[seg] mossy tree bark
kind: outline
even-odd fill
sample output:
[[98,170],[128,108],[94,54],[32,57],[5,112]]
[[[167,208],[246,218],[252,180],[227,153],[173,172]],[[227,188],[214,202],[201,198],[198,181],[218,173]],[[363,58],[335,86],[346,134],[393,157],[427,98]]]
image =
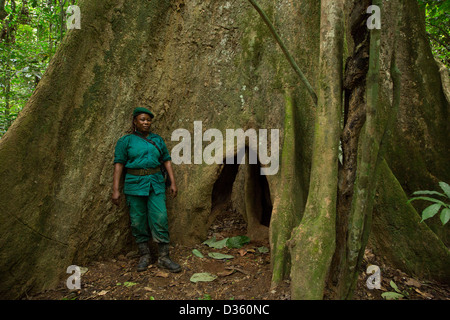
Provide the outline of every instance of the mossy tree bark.
[[[372,217],[373,203],[378,175],[380,162],[382,158],[381,147],[388,123],[392,123],[391,119],[395,119],[399,103],[400,91],[399,72],[395,64],[395,48],[391,61],[391,75],[393,82],[393,90],[394,98],[391,108],[380,103],[380,64],[381,30],[374,28],[370,32],[369,69],[368,69],[366,89],[367,94],[366,103],[365,121],[362,131],[360,145],[358,149],[358,160],[351,206],[348,221],[348,227],[345,257],[341,272],[344,273],[338,286],[338,298],[348,298],[352,295],[357,276],[357,270],[360,265],[368,239]],[[382,7],[382,1],[375,0],[372,4]]]
[[[202,121],[203,129],[216,128],[223,132],[229,128],[280,129],[280,170],[275,176],[266,176],[272,208],[270,234],[274,286],[291,274],[293,298],[322,298],[329,268],[338,265],[332,259],[335,244],[347,254],[347,239],[334,224],[340,216],[337,164],[341,115],[341,92],[352,87],[342,76],[346,50],[364,58],[365,53],[351,35],[344,36],[343,17],[358,16],[361,23],[367,19],[362,1],[360,12],[349,10],[349,0],[344,10],[341,1],[323,1],[311,0],[275,3],[270,0],[259,1],[300,69],[320,99],[317,108],[309,90],[302,84],[265,24],[249,2],[161,0],[150,1],[80,0],[83,29],[69,31],[32,97],[0,142],[0,220],[0,297],[14,298],[54,287],[67,279],[66,268],[73,264],[82,266],[94,260],[133,250],[125,202],[118,209],[110,202],[112,179],[112,161],[115,142],[129,128],[131,111],[138,105],[150,107],[155,113],[154,131],[164,137],[170,150],[180,141],[171,141],[171,134],[177,127],[193,132],[193,120]],[[393,104],[391,61],[394,46],[396,50],[395,63],[401,71],[401,93],[398,117],[386,134],[384,160],[369,145],[378,144],[382,130],[376,126],[376,140],[371,140],[370,126],[361,129],[361,141],[352,140],[351,145],[356,150],[357,170],[361,161],[380,164],[378,175],[371,165],[356,175],[358,190],[364,189],[366,209],[353,209],[364,216],[348,219],[356,228],[351,274],[355,273],[369,230],[364,218],[369,216],[373,187],[377,186],[373,208],[373,230],[368,239],[377,254],[386,256],[400,269],[432,279],[449,280],[449,251],[441,239],[423,223],[414,207],[406,204],[407,194],[413,190],[428,189],[438,180],[449,181],[448,161],[450,149],[448,120],[449,107],[438,70],[426,41],[423,22],[415,0],[384,2],[379,89],[380,105],[386,108]],[[229,194],[214,194],[217,190],[241,195],[242,207],[255,210],[250,194],[263,188],[251,188],[256,181],[254,175],[246,175],[239,185],[217,187],[217,181],[232,182],[237,171],[224,164],[182,164],[174,166],[179,192],[177,199],[168,201],[169,223],[172,241],[188,245],[204,241],[220,199],[230,199]],[[364,85],[354,87],[354,98],[364,96],[366,70],[362,75],[345,73],[350,80],[358,80]],[[404,12],[399,39],[394,36],[400,11]]]
[[[348,32],[354,42],[354,50],[346,62],[344,74],[343,85],[345,96],[344,102],[343,125],[341,136],[342,162],[339,166],[337,196],[336,235],[336,249],[333,259],[329,277],[329,286],[334,290],[343,273],[340,271],[346,268],[346,263],[348,228],[349,219],[358,165],[358,147],[361,130],[366,120],[366,79],[369,66],[369,48],[370,40],[369,33],[366,22],[366,9],[371,4],[371,0],[353,1],[349,2],[348,15]],[[335,291],[333,295],[338,295]]]
[[292,265],[291,270],[292,290],[292,299],[320,299],[323,295],[326,277],[335,248],[335,230],[339,137],[340,137],[340,121],[342,106],[342,73],[344,26],[344,1],[327,1],[321,0],[320,50],[318,92],[318,102],[316,114],[310,185],[305,212],[300,225],[293,230],[292,238],[289,243]]

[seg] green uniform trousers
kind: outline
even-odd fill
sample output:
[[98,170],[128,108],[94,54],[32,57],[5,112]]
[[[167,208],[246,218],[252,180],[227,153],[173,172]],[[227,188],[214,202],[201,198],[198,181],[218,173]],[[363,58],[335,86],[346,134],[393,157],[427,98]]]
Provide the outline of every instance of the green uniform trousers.
[[157,194],[155,194],[154,190],[151,190],[149,196],[144,196],[126,195],[127,205],[129,206],[131,227],[132,235],[134,236],[137,243],[146,242],[150,240],[151,236],[156,243],[169,243],[168,220],[165,199],[166,201],[166,196],[164,192]]

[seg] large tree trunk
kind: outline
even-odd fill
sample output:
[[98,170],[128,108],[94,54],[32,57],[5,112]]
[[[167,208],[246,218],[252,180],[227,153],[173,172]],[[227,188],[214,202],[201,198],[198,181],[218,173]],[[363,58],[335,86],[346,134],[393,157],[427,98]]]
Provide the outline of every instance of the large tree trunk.
[[[0,297],[17,299],[26,293],[52,288],[67,276],[66,270],[71,264],[82,265],[103,257],[110,257],[132,246],[128,217],[124,201],[118,209],[111,204],[113,146],[129,127],[131,110],[138,105],[148,106],[156,113],[154,130],[165,139],[170,151],[179,141],[171,141],[171,132],[183,127],[193,134],[194,121],[202,121],[203,130],[215,127],[225,134],[226,129],[280,129],[280,169],[276,175],[265,177],[268,187],[261,187],[253,164],[182,164],[174,166],[180,196],[168,202],[170,232],[173,241],[186,244],[204,241],[216,211],[228,201],[239,203],[252,231],[268,229],[251,194],[256,192],[271,207],[270,234],[274,285],[292,273],[294,278],[298,276],[297,257],[303,245],[297,245],[291,255],[286,244],[300,224],[308,226],[313,214],[305,214],[306,200],[318,194],[316,187],[332,190],[332,186],[320,185],[312,154],[325,139],[315,135],[315,121],[327,119],[293,71],[262,20],[248,2],[160,0],[146,1],[80,0],[82,19],[81,30],[70,30],[58,50],[34,94],[0,142],[0,208]],[[422,37],[418,41],[421,45],[408,50],[415,29],[422,35],[422,26],[413,20],[420,14],[414,0],[409,0],[400,7],[385,8],[383,14],[394,22],[397,10],[407,10],[411,20],[403,22],[401,38],[397,45],[397,64],[402,74],[402,91],[398,120],[394,125],[377,182],[371,243],[381,255],[386,253],[397,264],[429,278],[449,279],[449,271],[442,266],[449,261],[448,249],[426,224],[419,224],[417,212],[405,200],[410,191],[428,187],[438,180],[449,181],[448,166],[443,165],[449,158],[449,139],[434,139],[433,134],[439,132],[440,137],[448,136],[448,103],[443,93],[438,70]],[[321,16],[320,2],[315,0],[277,3],[265,0],[259,3],[267,12],[293,56],[316,92],[323,91],[324,65],[319,66]],[[382,40],[382,70],[389,70],[393,42]],[[380,89],[384,100],[392,98],[391,77],[382,73]],[[423,247],[409,237],[415,228],[420,228],[427,242]],[[318,287],[311,287],[310,297],[320,297],[326,275],[320,273]],[[333,236],[323,257],[313,257],[326,262],[321,269],[325,274],[332,250]],[[331,220],[319,237],[334,233],[333,216],[318,215]],[[326,150],[327,162],[332,165],[338,149]],[[300,292],[303,283],[292,281],[293,292]],[[330,82],[330,87],[339,88],[339,75]],[[395,248],[383,241],[389,237],[398,243]],[[335,174],[336,168],[326,167],[327,176]],[[413,122],[420,122],[420,132],[414,132]],[[330,68],[337,70],[341,60],[333,62]],[[399,231],[399,223],[408,227]]]
[[[299,224],[304,214],[309,186],[312,146],[314,131],[314,118],[315,112],[314,103],[305,87],[299,80],[288,76],[293,73],[287,70],[284,82],[285,84],[284,135],[281,157],[280,177],[278,182],[270,228],[273,274],[272,278],[274,286],[290,275],[291,259],[288,246],[285,244],[290,240],[293,228]],[[320,20],[321,6],[319,1],[309,0],[301,3],[295,2],[290,14],[297,17],[294,30],[279,14],[273,17],[279,30],[284,34],[284,40],[288,42],[288,47],[293,54],[299,67],[305,74],[307,79],[316,87],[319,64],[317,57],[320,46]],[[301,84],[294,86],[287,85],[290,81]]]
[[2,205],[1,226],[1,296],[17,297],[32,289],[41,290],[55,286],[68,266],[75,264],[81,265],[100,256],[112,255],[122,250],[129,241],[128,218],[123,205],[118,210],[110,203],[112,164],[112,154],[115,142],[130,124],[129,114],[134,105],[146,99],[142,94],[134,95],[136,88],[141,86],[142,67],[159,41],[149,35],[161,31],[170,6],[169,2],[142,2],[135,5],[122,1],[83,1],[80,5],[82,9],[83,29],[70,31],[51,62],[45,75],[30,100],[1,141],[0,151],[2,179],[0,201]]
[[[389,56],[384,53],[387,48],[395,48],[396,58],[395,63],[400,72],[400,99],[396,118],[391,129],[386,132],[383,156],[386,162],[381,164],[375,197],[373,216],[373,226],[369,240],[376,254],[385,256],[398,268],[418,276],[437,279],[444,282],[450,280],[448,269],[442,266],[450,263],[450,253],[448,249],[450,232],[448,226],[443,226],[438,217],[426,223],[420,223],[420,214],[426,203],[413,203],[414,207],[406,204],[405,200],[411,196],[412,192],[419,190],[439,190],[438,181],[450,181],[450,168],[447,163],[450,158],[449,122],[450,100],[448,100],[449,88],[445,86],[445,79],[441,79],[438,65],[433,57],[425,31],[424,13],[420,11],[416,1],[406,0],[397,3],[383,2],[385,7],[383,11],[385,22],[390,26],[395,21],[389,12],[401,12],[401,20],[398,26],[399,34],[396,38],[390,28],[386,30],[382,28],[382,68],[387,72]],[[380,96],[381,104],[391,105],[393,97],[392,90],[382,81]],[[395,246],[387,244],[395,242]],[[418,237],[422,240],[420,245]]]
[[300,224],[294,231],[289,244],[292,262],[291,273],[291,280],[295,284],[292,289],[292,298],[297,299],[317,299],[322,298],[325,285],[325,280],[335,248],[335,231],[338,159],[340,128],[340,121],[342,106],[342,72],[344,27],[343,22],[344,1],[327,1],[321,0],[320,48],[318,92],[318,102],[316,114],[310,185],[304,216]]

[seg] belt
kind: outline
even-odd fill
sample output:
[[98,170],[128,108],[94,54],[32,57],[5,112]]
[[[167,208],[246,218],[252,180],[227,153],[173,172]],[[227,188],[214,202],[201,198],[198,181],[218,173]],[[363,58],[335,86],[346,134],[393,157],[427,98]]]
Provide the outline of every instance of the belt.
[[160,167],[155,167],[157,168],[141,169],[133,169],[127,168],[127,173],[132,175],[143,176],[154,174],[160,172]]

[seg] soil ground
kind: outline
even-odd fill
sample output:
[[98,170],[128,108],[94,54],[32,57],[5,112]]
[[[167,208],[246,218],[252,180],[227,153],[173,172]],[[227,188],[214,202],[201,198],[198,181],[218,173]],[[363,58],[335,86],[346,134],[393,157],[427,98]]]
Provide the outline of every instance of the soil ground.
[[[136,272],[136,266],[139,259],[136,252],[130,252],[106,261],[99,261],[83,267],[88,269],[81,277],[81,290],[69,290],[64,279],[58,288],[27,297],[26,300],[290,300],[290,284],[288,279],[275,288],[271,288],[270,252],[260,252],[259,248],[269,248],[268,241],[257,242],[251,241],[239,249],[215,249],[203,244],[192,246],[175,245],[170,252],[171,258],[182,266],[181,273],[171,273],[158,267],[156,261],[156,249],[152,247],[152,264],[146,271]],[[372,254],[368,247],[360,272],[354,300],[383,300],[382,293],[387,292],[395,292],[401,294],[398,299],[409,300],[450,300],[450,286],[412,277],[401,271],[391,267],[388,262]],[[209,231],[209,237],[215,236],[217,240],[246,234],[246,224],[240,215],[231,210],[219,215]],[[381,289],[369,289],[365,283],[369,276],[365,271],[370,264],[379,266],[381,271]],[[190,282],[193,273],[207,272],[218,276],[215,280],[208,282]],[[217,260],[208,256],[208,252],[218,252],[234,256],[232,259]],[[192,253],[193,248],[199,250],[205,257],[200,258]],[[391,285],[392,280],[397,287],[397,292]]]

